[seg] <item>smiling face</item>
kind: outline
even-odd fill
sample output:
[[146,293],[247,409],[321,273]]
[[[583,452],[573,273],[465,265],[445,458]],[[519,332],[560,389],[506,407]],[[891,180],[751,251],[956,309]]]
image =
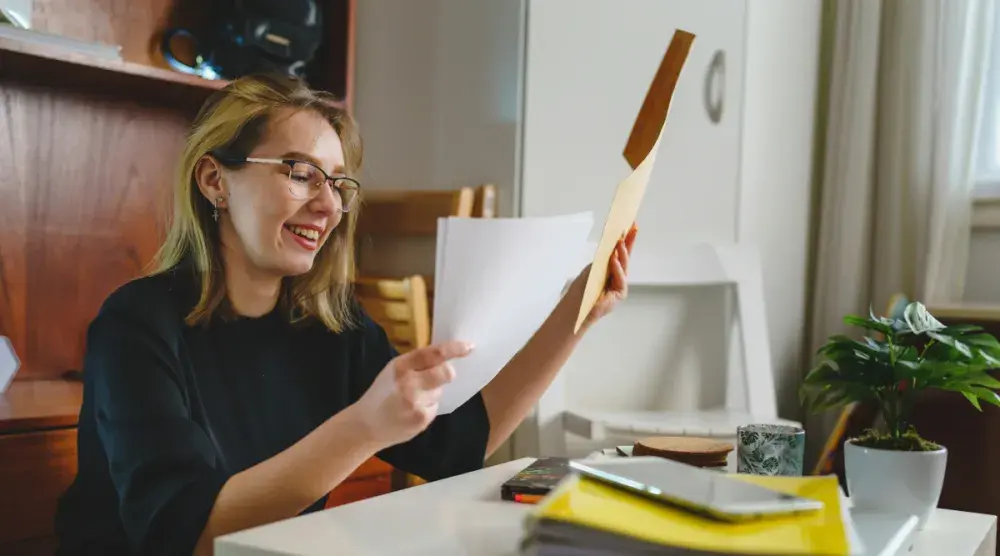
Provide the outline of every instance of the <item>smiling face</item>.
[[[279,278],[307,273],[312,267],[316,256],[342,219],[340,198],[329,186],[320,187],[312,198],[297,196],[292,192],[293,180],[302,179],[298,167],[289,177],[290,167],[284,164],[249,162],[238,168],[225,168],[211,158],[206,158],[198,170],[199,184],[203,192],[213,203],[220,198],[220,239],[227,262],[236,264],[252,274]],[[313,110],[288,110],[277,114],[267,122],[260,140],[247,156],[251,158],[274,159],[293,159],[311,163],[331,175],[343,174],[344,168],[344,154],[340,139],[329,122]]]

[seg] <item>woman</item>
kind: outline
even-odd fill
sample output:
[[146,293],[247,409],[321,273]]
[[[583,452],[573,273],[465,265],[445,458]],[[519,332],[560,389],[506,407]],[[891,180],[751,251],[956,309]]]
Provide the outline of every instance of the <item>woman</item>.
[[[455,412],[434,419],[441,388],[455,377],[448,360],[468,354],[473,347],[457,340],[397,355],[383,331],[354,302],[349,285],[354,263],[352,247],[361,190],[353,177],[361,164],[361,143],[350,117],[299,83],[279,77],[255,76],[237,80],[211,98],[198,114],[183,151],[172,223],[153,274],[130,282],[110,295],[89,328],[84,369],[84,401],[79,420],[79,476],[61,500],[56,524],[64,554],[112,554],[119,553],[210,554],[213,537],[322,508],[324,497],[364,461],[376,455],[398,468],[431,480],[477,469],[508,438],[543,393],[580,338],[572,332],[586,276],[583,272],[540,329],[492,382]],[[626,295],[625,273],[635,229],[611,257],[609,287],[587,320],[588,327]]]

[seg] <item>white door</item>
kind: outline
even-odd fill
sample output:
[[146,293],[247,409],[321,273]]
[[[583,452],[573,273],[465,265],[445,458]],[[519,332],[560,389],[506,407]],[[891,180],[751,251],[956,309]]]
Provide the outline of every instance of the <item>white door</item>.
[[745,0],[532,0],[528,2],[527,23],[521,194],[521,214],[528,217],[592,209],[596,221],[602,223],[617,183],[630,172],[621,154],[638,110],[675,29],[680,28],[696,35],[672,101],[665,134],[639,219],[641,231],[637,252],[653,242],[699,240],[735,241],[736,213],[743,78]]

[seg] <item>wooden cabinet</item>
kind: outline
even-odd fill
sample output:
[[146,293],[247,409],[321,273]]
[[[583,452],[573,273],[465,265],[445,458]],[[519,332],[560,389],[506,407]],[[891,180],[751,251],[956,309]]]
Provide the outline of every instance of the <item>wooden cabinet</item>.
[[15,381],[0,398],[0,490],[4,503],[0,505],[0,554],[18,555],[51,554],[55,546],[53,519],[59,497],[72,482],[77,470],[76,427],[83,384],[69,381]]

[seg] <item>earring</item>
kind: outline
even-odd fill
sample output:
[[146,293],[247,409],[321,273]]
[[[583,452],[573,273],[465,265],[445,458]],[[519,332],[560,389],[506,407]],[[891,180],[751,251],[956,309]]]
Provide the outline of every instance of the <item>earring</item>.
[[218,222],[219,216],[219,209],[218,211],[219,203],[224,199],[220,197],[216,199],[212,217],[215,222]]

